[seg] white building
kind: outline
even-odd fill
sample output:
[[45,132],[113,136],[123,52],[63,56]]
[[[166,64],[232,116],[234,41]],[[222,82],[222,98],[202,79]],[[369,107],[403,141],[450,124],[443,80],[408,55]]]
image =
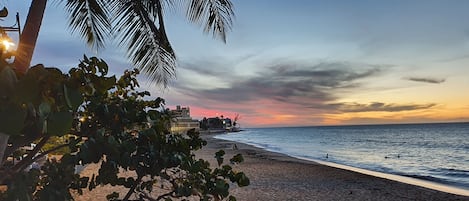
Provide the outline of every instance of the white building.
[[185,133],[189,130],[194,128],[198,131],[200,127],[199,121],[194,119],[193,120],[191,116],[190,118],[190,108],[188,107],[182,107],[178,104],[175,110],[171,110],[172,119],[171,124],[171,133],[176,134],[181,134]]

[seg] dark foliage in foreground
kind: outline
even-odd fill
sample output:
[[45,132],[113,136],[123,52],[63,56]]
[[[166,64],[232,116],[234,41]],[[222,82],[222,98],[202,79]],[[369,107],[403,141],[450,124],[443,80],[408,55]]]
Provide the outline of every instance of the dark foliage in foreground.
[[[18,79],[12,69],[4,61],[0,68],[0,132],[9,136],[9,145],[5,150],[5,156],[11,155],[22,146],[35,142],[37,146],[26,154],[22,160],[10,166],[6,165],[7,156],[3,158],[0,167],[0,183],[7,184],[7,191],[0,194],[0,200],[72,200],[71,191],[82,193],[84,189],[94,190],[97,186],[106,184],[122,186],[129,189],[127,194],[123,195],[116,193],[106,196],[110,200],[137,198],[141,200],[159,200],[195,196],[203,200],[219,200],[223,199],[236,200],[229,193],[229,181],[241,186],[249,185],[249,180],[244,173],[233,170],[231,166],[223,163],[224,152],[220,151],[215,154],[219,167],[212,169],[207,161],[200,159],[196,160],[193,152],[203,147],[207,143],[199,137],[199,133],[192,130],[185,135],[173,135],[168,132],[170,118],[168,112],[163,108],[164,100],[160,98],[149,100],[145,98],[151,94],[146,91],[140,92],[135,89],[139,86],[136,78],[138,70],[127,71],[119,78],[107,76],[108,67],[105,62],[95,57],[89,58],[85,56],[79,65],[65,74],[56,68],[47,68],[41,65],[34,66],[23,76]],[[46,154],[65,147],[71,151],[58,160],[48,160],[38,169],[25,170],[36,161],[40,161]],[[77,165],[93,164],[100,164],[99,170],[90,177],[81,177],[74,171]],[[41,150],[52,136],[62,136],[66,134],[72,136],[65,143],[45,150]],[[244,161],[241,155],[237,155],[229,161],[233,164]],[[133,177],[123,177],[118,174],[129,170],[135,173]],[[157,194],[152,193],[155,187],[164,189]]]

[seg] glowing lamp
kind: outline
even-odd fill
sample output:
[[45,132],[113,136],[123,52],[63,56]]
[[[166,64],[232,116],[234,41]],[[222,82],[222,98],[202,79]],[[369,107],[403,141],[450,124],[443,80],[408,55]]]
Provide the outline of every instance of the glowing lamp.
[[12,41],[7,38],[5,38],[1,40],[1,44],[3,45],[5,51],[8,51],[10,48],[11,47],[15,45]]

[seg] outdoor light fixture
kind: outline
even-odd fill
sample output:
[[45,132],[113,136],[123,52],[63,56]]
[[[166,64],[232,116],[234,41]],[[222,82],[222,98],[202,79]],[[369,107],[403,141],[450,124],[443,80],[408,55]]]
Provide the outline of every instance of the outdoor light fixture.
[[16,44],[12,42],[11,38],[7,35],[5,31],[0,29],[0,54],[3,56],[1,57],[10,58],[15,54],[15,49],[13,48],[15,45]]
[[[19,15],[17,12],[16,17],[16,23],[12,26],[0,26],[0,46],[3,51],[3,53],[10,52],[11,55],[12,47],[16,45],[13,43],[11,38],[7,35],[7,32],[17,32],[19,37],[21,33]],[[0,19],[8,16],[8,10],[5,6],[4,8],[0,10]]]
[[15,45],[7,35],[6,34],[2,36],[1,37],[1,45],[3,46],[3,50],[5,51],[9,51],[10,49],[10,47],[15,46]]

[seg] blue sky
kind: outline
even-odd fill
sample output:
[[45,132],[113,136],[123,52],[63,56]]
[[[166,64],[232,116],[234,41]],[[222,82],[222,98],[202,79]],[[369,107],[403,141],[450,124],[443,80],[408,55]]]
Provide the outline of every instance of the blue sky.
[[[236,17],[232,32],[228,33],[227,44],[205,35],[197,25],[189,24],[182,14],[176,11],[166,13],[167,32],[178,57],[177,79],[173,80],[169,89],[162,89],[150,83],[144,84],[144,89],[151,91],[154,96],[163,96],[170,107],[178,104],[190,106],[195,117],[220,115],[231,116],[239,112],[244,125],[253,127],[336,124],[399,123],[454,121],[469,121],[469,96],[464,93],[469,87],[469,22],[469,1],[315,1],[299,0],[293,1],[257,0],[253,1],[234,1]],[[55,3],[48,4],[33,62],[67,69],[75,65],[84,53],[104,58],[113,67],[112,72],[119,74],[126,68],[131,68],[123,51],[111,45],[105,50],[97,53],[90,51],[79,37],[70,34],[64,9]],[[10,13],[19,12],[24,22],[30,1],[18,1],[4,0],[0,1],[9,8]],[[8,25],[8,20],[0,23]]]

